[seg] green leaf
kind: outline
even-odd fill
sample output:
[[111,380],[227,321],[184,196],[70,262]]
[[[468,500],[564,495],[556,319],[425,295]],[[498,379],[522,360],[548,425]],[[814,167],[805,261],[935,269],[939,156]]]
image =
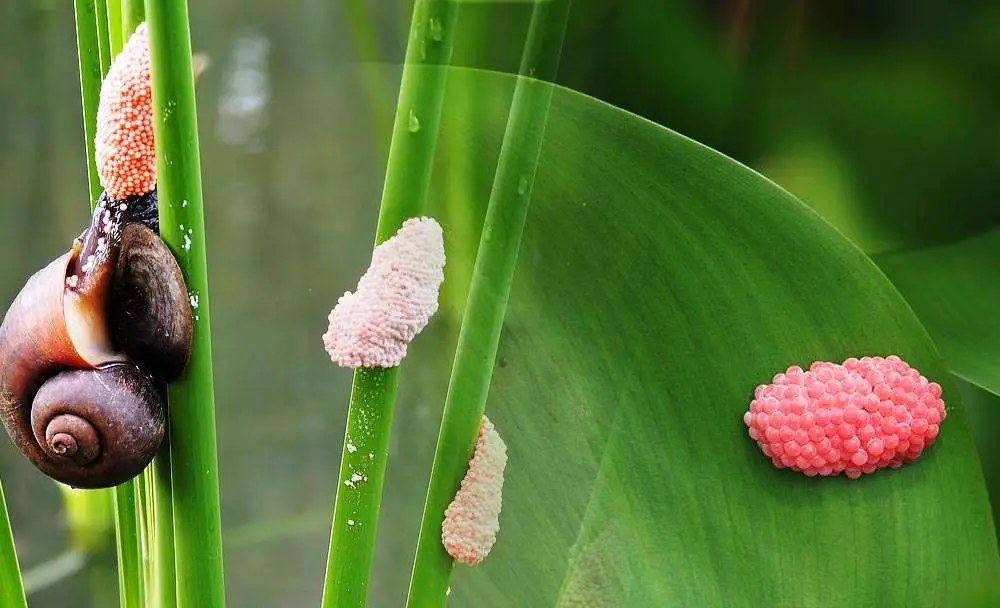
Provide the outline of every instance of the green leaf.
[[[760,606],[964,605],[992,592],[1000,569],[989,505],[966,414],[935,347],[900,295],[864,254],[802,204],[754,172],[686,138],[583,95],[556,88],[486,411],[510,447],[500,537],[488,560],[474,568],[456,566],[450,600],[456,606],[566,605]],[[949,413],[938,441],[915,463],[858,480],[813,478],[775,469],[747,436],[741,418],[756,386],[791,365],[895,352],[943,386]],[[504,122],[514,78],[457,69],[450,75],[441,142],[459,142],[477,173],[467,181],[464,200],[443,200],[444,209],[485,202]],[[457,242],[476,228],[444,216],[446,235]],[[432,188],[447,197],[451,177],[443,170]]]
[[1000,396],[1000,315],[997,311],[997,304],[1000,300],[1000,284],[997,280],[997,262],[1000,258],[1000,229],[950,245],[878,256],[876,261],[906,298],[940,347],[954,374]]
[[15,548],[10,527],[2,485],[0,485],[0,605],[12,608],[20,606],[26,606],[22,580]]
[[990,392],[969,382],[958,379],[957,384],[967,409],[977,447],[980,455],[989,493],[993,498],[992,502],[995,525],[1000,519],[1000,502],[995,499],[1000,496],[1000,446],[995,439],[997,431],[1000,427],[1000,396]]

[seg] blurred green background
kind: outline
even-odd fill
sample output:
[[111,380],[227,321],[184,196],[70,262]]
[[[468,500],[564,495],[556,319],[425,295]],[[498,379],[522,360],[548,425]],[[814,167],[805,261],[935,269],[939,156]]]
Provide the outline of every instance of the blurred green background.
[[[213,329],[228,600],[235,606],[313,605],[320,596],[350,376],[329,363],[320,341],[330,306],[353,284],[369,259],[410,4],[393,0],[288,3],[218,0],[190,5],[194,47],[212,61],[197,87],[213,304]],[[952,242],[1000,224],[1000,4],[988,1],[751,1],[575,0],[558,81],[699,140],[764,173],[807,202],[870,254]],[[0,300],[10,302],[28,276],[68,247],[87,219],[86,180],[73,15],[69,2],[10,0],[0,7]],[[391,450],[406,457],[408,468],[390,466],[371,598],[374,605],[401,605],[416,530],[426,473],[432,453],[444,380],[433,360],[450,356],[440,346],[451,329],[441,323],[414,347],[425,354],[404,375]],[[73,543],[61,490],[22,459],[8,442],[0,440],[0,467],[22,566],[27,572],[50,563]],[[475,2],[462,7],[456,64],[514,72],[530,13],[529,2]],[[113,583],[113,556],[97,552],[80,571],[48,585],[37,576],[31,606],[103,606],[114,600],[94,590]],[[993,493],[1000,492],[1000,462],[992,436],[1000,426],[998,398],[970,385],[963,386]]]

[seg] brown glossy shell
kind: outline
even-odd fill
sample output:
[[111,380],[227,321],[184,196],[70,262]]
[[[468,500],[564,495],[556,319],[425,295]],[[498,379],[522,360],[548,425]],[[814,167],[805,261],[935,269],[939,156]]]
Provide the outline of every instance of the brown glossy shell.
[[36,463],[46,458],[34,440],[29,418],[30,401],[44,381],[63,369],[89,367],[73,346],[66,329],[63,300],[66,270],[72,254],[67,253],[52,262],[30,278],[7,312],[0,328],[0,418],[13,441],[26,456]]
[[31,424],[36,445],[45,445],[45,458],[34,463],[48,476],[77,487],[90,488],[117,485],[134,477],[150,463],[163,439],[165,428],[165,411],[162,390],[152,378],[133,365],[115,363],[95,369],[62,371],[46,381],[35,395],[31,409]]
[[118,484],[138,474],[152,459],[164,435],[164,380],[179,377],[190,355],[192,323],[186,288],[175,259],[156,234],[141,224],[128,224],[123,232],[122,245],[108,291],[107,310],[97,312],[105,317],[113,344],[138,365],[147,366],[147,372],[131,363],[113,363],[95,368],[86,362],[74,346],[66,328],[64,300],[67,269],[74,258],[74,250],[62,255],[30,278],[9,309],[0,327],[0,419],[17,447],[43,472],[59,481],[78,487],[105,487]]
[[168,248],[154,232],[139,223],[125,225],[123,233],[123,241],[109,300],[108,317],[112,342],[118,350],[125,353],[144,370],[167,382],[177,379],[182,373],[190,357],[193,332],[193,320],[185,282],[180,268]]

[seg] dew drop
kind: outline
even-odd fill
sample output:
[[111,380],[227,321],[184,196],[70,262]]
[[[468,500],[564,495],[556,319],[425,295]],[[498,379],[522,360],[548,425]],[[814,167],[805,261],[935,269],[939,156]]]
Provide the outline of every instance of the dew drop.
[[429,35],[431,39],[436,42],[441,42],[443,39],[443,27],[441,21],[435,17],[430,19],[429,28]]
[[411,133],[417,133],[421,127],[420,122],[413,109],[410,109],[408,119],[408,128]]
[[518,194],[523,195],[527,193],[528,187],[528,180],[526,176],[521,176],[518,182]]

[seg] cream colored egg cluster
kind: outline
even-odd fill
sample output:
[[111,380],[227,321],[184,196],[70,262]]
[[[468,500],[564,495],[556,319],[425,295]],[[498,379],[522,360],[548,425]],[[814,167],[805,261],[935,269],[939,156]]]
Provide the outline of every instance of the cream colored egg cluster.
[[930,381],[896,356],[850,358],[842,363],[814,362],[807,372],[795,365],[775,376],[772,383],[758,386],[744,420],[750,435],[778,468],[789,468],[811,476],[844,474],[854,479],[883,467],[898,467],[917,458],[925,448],[934,442],[946,413],[939,385]]
[[398,365],[406,354],[408,344],[427,324],[438,308],[438,292],[444,277],[445,256],[442,229],[433,218],[410,218],[393,237],[376,247],[370,267],[360,280],[355,292],[345,292],[329,316],[329,327],[323,338],[324,345],[332,360],[342,367],[392,367]]
[[447,551],[455,560],[470,565],[476,565],[487,556],[495,543],[499,527],[499,517],[502,505],[502,489],[504,472],[507,461],[506,445],[487,417],[483,416],[474,454],[470,462],[468,471],[455,498],[446,511],[442,529],[442,541]]
[[150,62],[146,23],[137,28],[113,63],[102,85],[97,115],[97,125],[95,141],[95,157],[100,181],[112,201],[119,201],[130,196],[146,194],[156,188],[156,164],[152,102]]

